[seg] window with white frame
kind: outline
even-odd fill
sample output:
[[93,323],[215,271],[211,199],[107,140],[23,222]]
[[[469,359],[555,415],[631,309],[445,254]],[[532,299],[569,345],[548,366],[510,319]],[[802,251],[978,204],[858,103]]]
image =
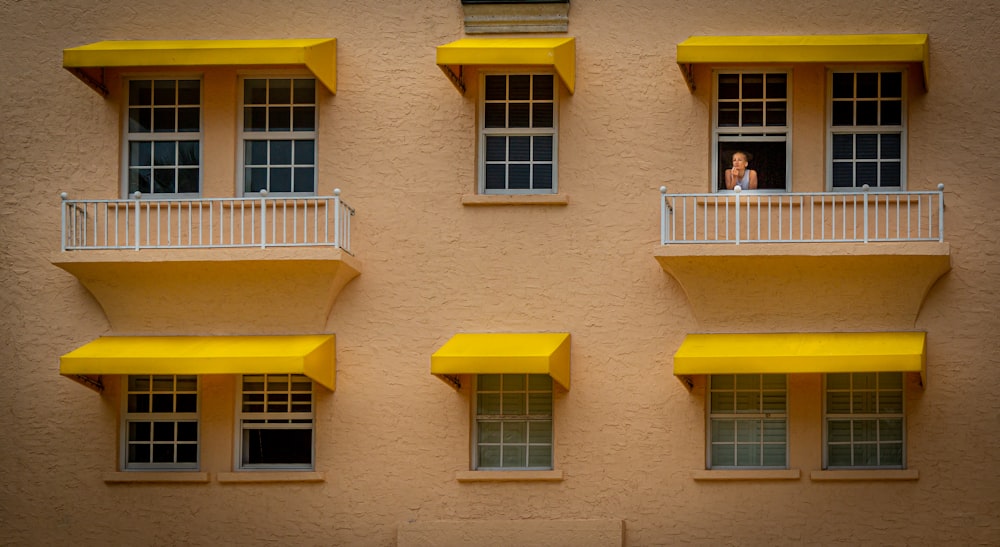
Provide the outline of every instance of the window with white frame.
[[128,375],[125,391],[123,433],[122,467],[127,470],[190,470],[199,468],[199,458],[198,377],[193,375]]
[[481,93],[479,191],[486,194],[551,194],[557,192],[557,128],[556,81],[552,73],[511,74],[486,74],[482,77]]
[[317,96],[315,79],[303,77],[244,77],[241,88],[242,98],[239,159],[241,167],[242,190],[244,194],[258,193],[263,190],[280,194],[315,194],[317,186]]
[[314,463],[314,428],[313,383],[307,376],[296,374],[257,374],[241,376],[241,398],[238,410],[238,420],[239,426],[237,456],[239,469],[291,469],[312,470]]
[[890,469],[901,469],[905,467],[904,389],[902,373],[894,372],[880,373],[870,372],[866,373],[842,373],[826,375],[825,402],[825,443],[824,464],[827,469],[849,468]]
[[787,190],[789,186],[791,148],[790,129],[790,74],[786,71],[765,71],[759,70],[727,70],[714,72],[713,175],[713,191],[726,190],[725,171],[732,166],[733,154],[742,151],[749,161],[748,169],[757,171],[758,190]]
[[486,374],[477,376],[474,410],[473,468],[479,470],[551,470],[553,466],[552,378],[542,374]]
[[828,152],[830,170],[828,174],[832,189],[858,189],[867,184],[870,188],[899,189],[904,185],[905,131],[904,73],[900,71],[833,71],[829,78],[830,116],[829,120],[830,134]]
[[156,195],[197,195],[201,187],[201,152],[202,134],[201,111],[201,81],[197,79],[156,79],[131,79],[126,81],[128,100],[125,133],[125,187],[129,195],[135,192]]
[[787,416],[787,376],[783,374],[727,374],[709,376],[708,469],[765,468],[786,468],[788,451]]

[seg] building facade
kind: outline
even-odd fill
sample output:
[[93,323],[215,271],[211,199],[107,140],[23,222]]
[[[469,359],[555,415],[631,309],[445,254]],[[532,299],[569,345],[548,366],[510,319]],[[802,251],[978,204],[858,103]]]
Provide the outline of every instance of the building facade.
[[999,56],[992,5],[961,2],[675,4],[657,0],[317,2],[227,4],[208,2],[4,2],[1,160],[5,194],[0,223],[2,357],[0,543],[15,545],[247,544],[346,545],[997,544],[1000,540],[1000,353],[997,158],[1000,123],[987,67]]

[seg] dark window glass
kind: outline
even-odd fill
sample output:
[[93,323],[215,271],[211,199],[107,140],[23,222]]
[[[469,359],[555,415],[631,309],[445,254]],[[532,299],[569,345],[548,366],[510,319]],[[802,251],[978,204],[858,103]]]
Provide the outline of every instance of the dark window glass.
[[778,103],[768,102],[766,105],[766,125],[771,126],[783,126],[787,124],[786,109],[786,104],[783,102]]
[[739,74],[719,74],[719,100],[735,100],[740,98],[739,91]]
[[534,103],[532,106],[533,117],[532,122],[532,127],[539,128],[549,128],[553,127],[553,103]]
[[262,464],[310,464],[312,460],[312,431],[307,429],[281,429],[273,430],[269,429],[255,430],[244,430],[244,437],[243,464],[247,465]]
[[151,193],[151,169],[131,169],[129,172],[129,194],[133,193],[137,191],[144,193]]
[[783,74],[766,74],[766,93],[768,99],[782,99],[786,98],[787,90],[787,75]]
[[552,75],[534,75],[533,80],[533,87],[532,98],[536,101],[548,101],[553,100],[554,92],[554,79]]
[[182,105],[200,105],[201,100],[200,95],[200,82],[197,80],[181,80],[177,82],[178,87],[177,104]]
[[268,119],[268,129],[271,131],[290,131],[291,127],[291,107],[285,106],[278,107],[272,106],[268,108],[269,121]]
[[530,161],[531,159],[530,155],[531,137],[525,136],[513,136],[509,138],[509,161]]
[[486,178],[485,185],[486,189],[504,189],[506,184],[506,168],[504,164],[488,164],[485,169],[486,173]]
[[853,165],[850,163],[833,163],[833,180],[832,182],[834,187],[853,187]]
[[506,76],[502,75],[487,75],[485,78],[485,98],[487,101],[496,100],[506,100]]
[[148,80],[133,80],[129,82],[129,105],[152,105],[152,81]]
[[292,149],[292,141],[288,140],[274,140],[270,142],[270,164],[275,165],[291,165]]
[[154,152],[154,165],[159,166],[171,166],[176,165],[176,143],[172,141],[165,141],[161,142],[155,142],[153,146]]
[[872,187],[878,187],[877,172],[877,162],[857,162],[855,170],[855,181],[857,186],[862,186],[866,184]]
[[244,130],[249,131],[266,131],[267,127],[267,107],[244,107]]
[[856,159],[878,159],[878,135],[874,134],[858,134],[856,137]]
[[529,103],[509,103],[509,123],[508,127],[515,128],[525,128],[530,127],[530,107]]
[[856,104],[856,115],[857,113],[856,125],[861,126],[873,126],[878,124],[878,101],[862,101],[858,100]]
[[312,165],[315,161],[315,143],[311,140],[298,140],[294,142],[294,163],[297,165]]
[[509,173],[508,188],[513,189],[530,189],[530,166],[526,164],[511,164],[509,167]]
[[282,167],[280,168],[272,168],[270,171],[270,192],[291,192],[291,168]]
[[739,110],[738,103],[720,103],[718,108],[719,114],[718,127],[739,127]]
[[764,97],[764,81],[763,74],[743,74],[741,90],[743,99],[759,99]]
[[307,107],[295,107],[292,109],[293,115],[293,129],[296,131],[311,131],[315,130],[315,108],[311,106]]
[[848,160],[853,158],[853,135],[847,134],[835,134],[833,137],[833,160],[849,159]]
[[177,130],[180,132],[196,132],[200,130],[200,108],[192,108],[179,108],[177,112]]
[[153,126],[154,132],[176,132],[176,110],[173,108],[153,108]]
[[881,98],[902,98],[902,72],[887,72],[881,74],[882,81],[881,94]]
[[291,79],[271,79],[268,81],[269,89],[269,98],[268,102],[271,104],[291,104]]
[[485,127],[490,128],[502,128],[506,127],[506,105],[503,103],[487,103],[485,106]]
[[177,191],[181,193],[197,193],[199,189],[199,169],[178,169],[178,186]]
[[533,186],[537,189],[552,189],[552,164],[535,164],[533,167]]
[[313,192],[315,189],[315,170],[311,167],[296,167],[294,170],[294,192]]
[[247,168],[245,171],[245,191],[250,192],[259,192],[262,190],[267,189],[267,168]]
[[293,100],[294,104],[315,104],[315,79],[297,79],[293,81]]
[[854,98],[854,73],[835,73],[833,76],[833,99],[847,99]]
[[901,186],[901,173],[900,164],[897,162],[882,162],[880,165],[880,186],[887,187],[896,187]]
[[506,137],[498,136],[488,136],[486,139],[486,161],[506,161]]
[[263,141],[247,140],[245,143],[245,156],[244,160],[247,165],[267,165],[267,159],[268,141]]
[[901,125],[902,111],[901,112],[902,102],[895,100],[891,100],[889,101],[882,101],[881,106],[881,125]]
[[134,133],[145,133],[151,131],[152,123],[152,108],[129,108],[129,126],[128,131]]
[[244,82],[244,102],[247,104],[257,104],[259,105],[266,104],[267,100],[267,88],[266,84],[267,80],[263,79],[246,79]]
[[901,134],[880,134],[881,148],[880,159],[901,159]]
[[183,165],[196,166],[200,165],[199,150],[199,141],[180,141],[178,144],[178,165]]
[[754,102],[743,102],[743,113],[742,126],[746,127],[751,126],[763,126],[763,102],[752,101]]
[[176,83],[172,80],[155,80],[153,83],[153,105],[172,106],[176,104]]
[[[154,182],[153,192],[158,193],[172,193],[176,192],[175,179],[176,172],[172,167],[168,169],[154,169],[153,174],[153,184]],[[158,396],[154,396],[154,406]]]
[[533,138],[533,161],[552,161],[553,153],[553,138],[548,136],[538,136]]
[[849,126],[854,125],[853,107],[854,103],[850,101],[834,101],[832,107],[832,122],[834,126]]
[[521,100],[528,100],[532,97],[530,96],[531,88],[531,75],[511,75],[509,78],[509,95],[508,100],[514,101]]

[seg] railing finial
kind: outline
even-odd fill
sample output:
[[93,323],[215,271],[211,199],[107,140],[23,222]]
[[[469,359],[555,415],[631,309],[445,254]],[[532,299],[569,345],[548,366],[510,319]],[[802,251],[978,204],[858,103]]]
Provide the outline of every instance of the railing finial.
[[63,200],[67,200],[69,196],[67,192],[63,192],[61,193],[60,194],[60,198]]
[[736,185],[735,187],[734,185],[734,190],[736,193],[740,193],[742,190],[741,186],[740,185]]
[[870,190],[870,186],[868,184],[864,184],[862,187],[862,188],[864,192],[868,192]]
[[335,188],[333,192],[334,196],[338,196],[341,194],[341,190],[339,188]]
[[667,192],[667,188],[666,186],[662,186],[659,188],[661,195],[665,195]]
[[263,198],[267,196],[268,194],[268,190],[266,189],[262,189],[260,192],[260,196]]
[[133,193],[133,197],[136,199],[140,199],[142,197],[142,193],[138,190]]
[[943,192],[945,187],[944,183],[939,183],[937,186],[938,191],[939,191]]

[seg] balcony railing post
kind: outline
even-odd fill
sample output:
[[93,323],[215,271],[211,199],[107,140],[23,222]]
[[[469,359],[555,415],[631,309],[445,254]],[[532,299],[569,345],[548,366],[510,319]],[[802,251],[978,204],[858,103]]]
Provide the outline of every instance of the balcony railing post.
[[135,191],[132,196],[135,200],[135,212],[134,216],[135,228],[134,232],[135,242],[134,249],[139,251],[140,245],[140,199],[142,195],[140,191]]
[[944,184],[940,183],[937,187],[938,193],[938,218],[939,226],[938,228],[939,232],[938,241],[943,243],[944,239]]
[[341,203],[340,198],[341,190],[337,187],[334,192],[334,245],[339,248],[341,248],[341,225],[340,221],[341,207]]
[[267,223],[266,202],[265,200],[268,193],[267,189],[262,189],[260,193],[260,207],[261,211],[260,220],[260,236],[261,240],[260,245],[262,249],[266,247],[266,231]]
[[863,243],[869,243],[869,237],[868,226],[869,222],[869,214],[868,210],[869,204],[869,193],[870,188],[868,184],[864,184],[862,188],[864,193],[863,208]]
[[70,204],[66,203],[69,193],[63,192],[60,194],[61,202],[61,251],[66,251],[67,247],[67,241],[68,237],[67,230],[67,210]]
[[735,244],[739,245],[741,238],[741,203],[740,201],[741,187],[738,185],[734,187],[735,197],[735,205],[736,209],[735,214]]
[[667,190],[666,186],[660,186],[661,200],[661,244],[664,245],[668,244],[670,240],[668,231],[669,221],[669,209],[667,199]]

